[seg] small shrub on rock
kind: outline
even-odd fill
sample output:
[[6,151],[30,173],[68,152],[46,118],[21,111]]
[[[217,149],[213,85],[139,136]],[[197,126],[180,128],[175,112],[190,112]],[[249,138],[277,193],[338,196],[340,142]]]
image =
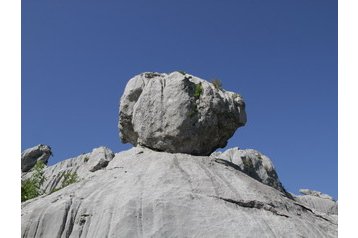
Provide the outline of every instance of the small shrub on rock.
[[199,98],[203,91],[203,88],[201,82],[199,84],[195,84],[195,88],[194,95],[195,98]]
[[33,169],[33,172],[30,178],[26,179],[21,182],[21,200],[22,202],[36,197],[41,195],[44,193],[41,189],[41,187],[46,179],[44,175],[44,171],[45,165],[42,161],[37,161]]
[[68,172],[65,172],[63,176],[64,176],[64,180],[63,180],[61,188],[63,188],[67,186],[76,182],[78,182],[78,176],[76,172],[66,171]]
[[214,86],[216,89],[221,90],[222,88],[222,84],[221,80],[217,79],[212,80],[211,82]]

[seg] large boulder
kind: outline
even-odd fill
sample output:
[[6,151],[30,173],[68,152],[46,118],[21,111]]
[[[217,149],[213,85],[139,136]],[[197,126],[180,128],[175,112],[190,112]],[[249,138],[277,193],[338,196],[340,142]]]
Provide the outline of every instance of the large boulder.
[[234,164],[238,166],[238,169],[255,179],[282,192],[291,198],[291,195],[285,189],[280,181],[274,166],[270,158],[266,156],[258,151],[253,149],[240,149],[237,147],[234,148],[231,148],[223,152],[215,152],[210,156],[213,157],[223,159],[229,161]]
[[47,165],[48,160],[52,154],[52,151],[50,146],[42,144],[39,144],[39,145],[29,148],[25,150],[21,153],[21,168],[22,172],[27,172],[35,165],[37,161],[41,161],[45,164]]
[[197,77],[181,72],[174,72],[169,74],[161,73],[143,73],[130,79],[120,100],[119,124],[120,136],[123,143],[130,143],[134,145],[141,145],[155,150],[176,153],[184,153],[196,155],[208,155],[216,149],[225,147],[228,139],[232,136],[238,127],[245,125],[246,121],[245,104],[241,96],[237,93],[226,91],[217,84],[211,83]]
[[337,215],[321,213],[299,202],[289,198],[279,191],[256,180],[239,170],[236,165],[228,161],[211,157],[158,152],[138,147],[116,154],[105,169],[99,170],[73,184],[51,194],[35,198],[22,203],[21,220],[22,225],[21,238],[52,237],[91,238],[104,237],[252,237],[337,237]]

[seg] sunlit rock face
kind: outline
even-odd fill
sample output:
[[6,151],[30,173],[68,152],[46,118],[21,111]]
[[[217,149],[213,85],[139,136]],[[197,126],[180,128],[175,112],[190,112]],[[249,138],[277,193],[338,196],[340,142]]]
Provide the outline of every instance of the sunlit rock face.
[[225,147],[228,139],[232,137],[237,128],[246,124],[245,104],[242,97],[237,93],[226,91],[219,86],[189,74],[177,72],[168,74],[162,73],[142,73],[129,80],[120,101],[119,124],[120,135],[122,142],[140,145],[156,150],[174,153],[185,153],[195,155],[208,155],[216,149]]
[[[21,238],[46,237],[96,238],[101,237],[236,237],[279,237],[337,237],[337,215],[313,209],[310,205],[290,198],[280,191],[253,178],[239,169],[237,165],[226,160],[207,156],[194,156],[186,154],[159,152],[144,148],[135,147],[127,151],[117,153],[105,168],[90,173],[77,182],[50,194],[46,194],[22,203],[21,217],[22,231]],[[79,159],[75,157],[72,163],[77,163]]]
[[41,161],[45,164],[47,164],[48,160],[52,154],[51,147],[47,145],[41,144],[25,150],[21,153],[21,171],[24,172],[28,172],[35,165],[37,161]]
[[280,181],[275,168],[270,158],[256,150],[252,149],[240,149],[237,147],[231,148],[223,152],[215,152],[210,156],[217,158],[224,159],[233,163],[238,166],[238,169],[255,179],[284,193],[291,196],[285,189]]

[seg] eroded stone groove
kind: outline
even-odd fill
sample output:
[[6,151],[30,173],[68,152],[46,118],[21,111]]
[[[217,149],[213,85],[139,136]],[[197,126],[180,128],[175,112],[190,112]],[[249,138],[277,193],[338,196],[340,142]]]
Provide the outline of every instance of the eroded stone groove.
[[276,215],[281,216],[288,218],[289,218],[289,216],[278,212],[278,211],[273,208],[275,208],[273,204],[267,204],[259,201],[251,200],[252,201],[234,200],[232,199],[215,196],[212,196],[218,199],[224,200],[224,201],[235,204],[242,207],[249,208],[262,209],[271,212]]

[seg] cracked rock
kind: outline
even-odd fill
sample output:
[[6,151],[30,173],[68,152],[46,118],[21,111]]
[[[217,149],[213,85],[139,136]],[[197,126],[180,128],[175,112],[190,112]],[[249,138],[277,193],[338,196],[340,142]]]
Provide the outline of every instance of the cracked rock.
[[119,124],[120,136],[123,143],[130,143],[134,145],[141,145],[155,150],[176,153],[184,153],[196,155],[208,155],[216,149],[225,147],[229,138],[233,135],[237,128],[245,125],[246,121],[245,103],[239,94],[222,89],[209,82],[194,76],[180,72],[174,72],[169,74],[161,73],[144,73],[136,76],[129,80],[120,101]]
[[[154,151],[146,148],[134,148],[117,154],[109,163],[106,169],[92,173],[85,169],[90,176],[85,176],[78,182],[54,193],[35,198],[22,203],[21,230],[21,238],[44,237],[63,237],[80,238],[117,237],[264,237],[274,238],[279,237],[303,237],[330,238],[337,237],[337,215],[321,213],[302,202],[288,198],[281,192],[256,180],[242,172],[237,165],[222,159],[205,156],[195,156]],[[66,165],[80,163],[85,166],[82,155],[66,162]],[[57,165],[47,167],[48,171]],[[131,171],[125,174],[123,170]]]

